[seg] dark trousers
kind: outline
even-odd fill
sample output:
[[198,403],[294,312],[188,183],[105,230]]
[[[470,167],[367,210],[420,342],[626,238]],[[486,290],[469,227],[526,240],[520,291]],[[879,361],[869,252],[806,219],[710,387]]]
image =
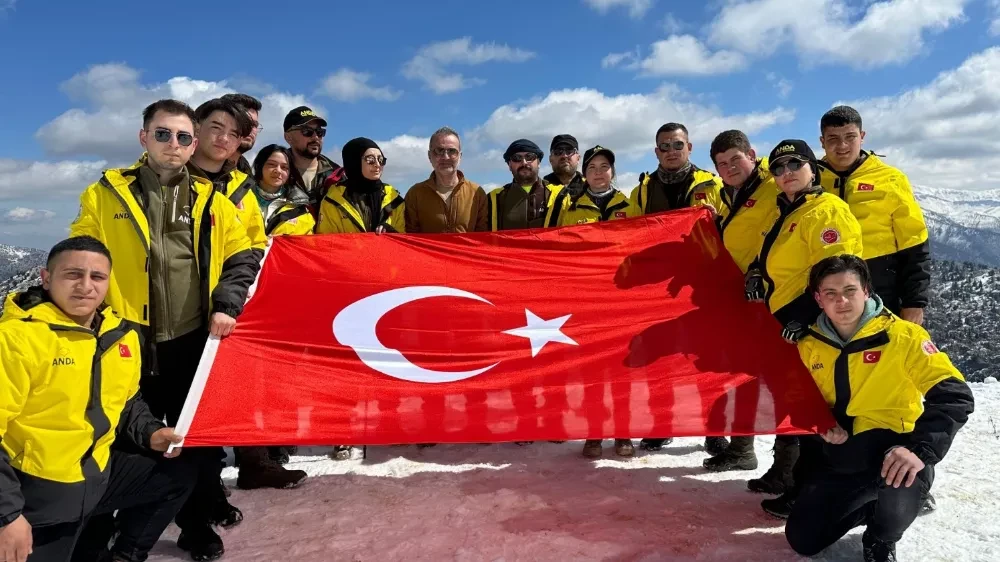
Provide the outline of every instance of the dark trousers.
[[[144,561],[191,491],[196,473],[195,464],[181,456],[174,459],[157,458],[156,453],[136,454],[113,450],[109,462],[109,482],[103,496],[93,512],[84,519],[72,522],[33,528],[33,554],[28,558],[29,562],[67,562],[72,559],[93,561],[98,552],[107,547],[109,536],[103,535],[103,543],[84,544],[83,530],[90,519],[105,517],[118,509],[121,533],[112,550],[129,561]],[[88,552],[87,557],[80,557],[84,551]]]
[[[156,353],[158,364],[158,374],[142,381],[141,387],[143,396],[155,416],[166,418],[168,425],[175,426],[196,373],[208,336],[207,332],[199,330],[174,339],[156,344]],[[221,479],[224,455],[222,447],[200,447],[184,450],[182,454],[195,460],[199,470],[194,490],[177,515],[176,522],[181,529],[209,525],[219,505],[227,503],[225,492]]]
[[817,466],[801,486],[785,528],[786,537],[791,547],[798,553],[805,556],[813,556],[827,548],[857,526],[866,525],[868,533],[883,542],[896,543],[917,516],[922,504],[922,496],[929,490],[933,480],[933,467],[928,466],[920,472],[912,486],[896,488],[886,485],[880,474],[880,466],[875,466],[863,472],[850,474],[834,473]]

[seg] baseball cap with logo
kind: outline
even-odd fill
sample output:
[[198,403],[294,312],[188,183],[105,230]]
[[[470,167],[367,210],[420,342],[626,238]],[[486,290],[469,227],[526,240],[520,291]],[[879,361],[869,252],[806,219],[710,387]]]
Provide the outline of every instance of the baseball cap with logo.
[[586,170],[589,163],[592,159],[598,155],[604,155],[608,160],[611,166],[614,166],[615,162],[615,154],[609,149],[599,145],[587,150],[584,155],[582,162],[583,170]]
[[797,139],[787,139],[778,143],[771,152],[768,159],[769,166],[773,166],[779,159],[784,160],[792,157],[812,163],[816,163],[816,157],[811,149],[805,141]]
[[327,127],[327,122],[310,108],[306,106],[300,106],[290,111],[286,116],[283,123],[283,130],[286,132],[295,127],[303,125],[312,121],[317,121],[320,126]]

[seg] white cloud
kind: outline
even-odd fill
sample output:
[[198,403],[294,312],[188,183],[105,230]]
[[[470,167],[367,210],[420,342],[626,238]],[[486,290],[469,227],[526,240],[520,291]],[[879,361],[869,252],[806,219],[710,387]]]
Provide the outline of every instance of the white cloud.
[[328,96],[336,100],[352,102],[368,98],[380,101],[395,101],[401,96],[401,92],[394,90],[387,86],[381,87],[374,87],[368,83],[372,77],[370,73],[359,72],[346,68],[342,68],[326,77],[322,82],[321,91]]
[[53,211],[41,209],[32,209],[24,207],[16,207],[6,212],[3,216],[4,222],[37,222],[46,221],[53,218],[55,214]]
[[963,8],[970,0],[886,0],[869,3],[861,15],[844,0],[727,0],[718,17],[710,26],[709,37],[711,44],[740,51],[759,58],[768,56],[788,47],[806,64],[846,64],[859,69],[907,62],[925,50],[925,35],[930,32],[943,30],[963,19]]
[[707,75],[726,74],[738,70],[747,63],[743,54],[734,51],[722,50],[711,52],[696,37],[689,35],[674,35],[653,43],[651,55],[630,67],[640,69],[645,76],[693,75]]
[[51,199],[69,201],[79,195],[87,185],[99,179],[102,172],[106,167],[106,162],[102,161],[91,162],[81,161],[37,162],[20,160],[0,159],[0,200],[30,199],[34,201]]
[[910,175],[911,182],[937,187],[960,188],[979,188],[996,187],[1000,182],[1000,130],[995,125],[1000,119],[1000,92],[992,86],[1000,79],[1000,47],[994,47],[968,57],[958,68],[941,73],[929,83],[897,95],[845,102],[861,113],[867,133],[865,146],[888,156],[891,163]]
[[989,32],[992,36],[996,36],[1000,35],[1000,0],[990,0],[991,12],[992,21],[989,28]]
[[604,14],[614,8],[626,8],[632,18],[638,19],[645,15],[652,6],[652,0],[584,0],[586,4],[600,13]]
[[469,78],[458,72],[449,72],[448,67],[452,65],[473,66],[490,62],[503,62],[518,63],[526,61],[536,56],[532,52],[493,43],[473,44],[470,36],[452,40],[433,43],[420,48],[415,56],[403,66],[403,75],[408,78],[421,81],[432,91],[437,94],[451,93],[475,86],[485,84],[485,80],[478,78]]
[[776,124],[791,122],[795,111],[779,107],[767,112],[727,115],[720,108],[703,104],[676,87],[665,86],[651,93],[609,96],[590,88],[554,91],[543,98],[534,99],[522,104],[508,104],[495,110],[485,124],[476,129],[470,136],[480,141],[496,143],[505,146],[514,139],[526,137],[545,147],[554,135],[571,131],[584,147],[599,143],[613,149],[619,157],[634,158],[652,154],[655,130],[660,124],[671,121],[684,123],[688,127],[693,143],[709,143],[719,131],[733,128],[742,130],[750,135]]
[[628,67],[632,67],[639,59],[638,48],[635,52],[612,53],[603,58],[601,64],[602,68],[611,68],[619,66],[623,63],[628,62]]
[[793,88],[793,84],[787,79],[772,72],[768,72],[766,75],[766,79],[773,84],[777,91],[780,98],[785,99],[788,97]]
[[640,173],[638,172],[623,172],[616,170],[615,187],[629,196],[633,190],[638,184]]
[[[177,99],[195,107],[208,100],[234,91],[226,81],[208,81],[176,76],[162,83],[141,84],[139,71],[124,64],[112,63],[93,66],[69,79],[60,86],[71,100],[83,104],[85,108],[72,108],[40,128],[34,136],[49,154],[64,157],[91,156],[107,160],[116,164],[133,161],[142,150],[138,141],[138,132],[141,127],[141,113],[144,107],[158,99],[169,98]],[[263,95],[260,122],[265,128],[258,139],[258,145],[270,142],[283,142],[281,124],[286,113],[297,105],[308,105],[322,115],[324,110],[321,106],[309,102],[304,96],[280,92]]]

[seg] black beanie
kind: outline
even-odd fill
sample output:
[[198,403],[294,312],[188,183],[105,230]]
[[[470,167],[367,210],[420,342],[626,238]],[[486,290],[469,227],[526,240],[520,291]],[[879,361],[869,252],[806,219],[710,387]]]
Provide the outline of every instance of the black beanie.
[[530,140],[524,139],[520,139],[513,142],[508,148],[504,154],[504,158],[505,162],[509,162],[512,155],[523,152],[532,153],[536,154],[539,159],[543,158],[543,153],[539,146]]
[[383,183],[379,180],[370,180],[365,178],[362,171],[363,157],[366,151],[372,148],[381,149],[375,142],[368,138],[358,137],[347,142],[342,149],[342,161],[346,176],[345,185],[353,190],[367,192],[379,188]]

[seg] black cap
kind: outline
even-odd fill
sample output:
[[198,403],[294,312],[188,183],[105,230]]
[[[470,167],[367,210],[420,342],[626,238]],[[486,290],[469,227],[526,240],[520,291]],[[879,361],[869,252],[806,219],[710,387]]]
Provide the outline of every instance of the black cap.
[[768,158],[768,165],[773,166],[776,160],[783,159],[790,156],[816,164],[816,158],[812,150],[804,140],[794,139],[788,139],[779,142],[771,152]]
[[511,156],[517,153],[524,152],[533,153],[537,155],[539,159],[543,157],[543,151],[533,142],[526,139],[520,139],[513,142],[504,153],[504,160],[509,161]]
[[608,149],[599,145],[589,149],[585,153],[582,162],[583,169],[585,172],[589,162],[597,155],[604,155],[613,167],[615,163],[615,154],[609,149]]
[[555,136],[552,141],[550,147],[550,151],[555,149],[557,145],[562,144],[566,144],[579,151],[579,145],[577,140],[574,136],[567,134],[561,134]]
[[323,118],[318,115],[310,108],[306,106],[300,106],[290,111],[285,117],[283,125],[283,130],[287,133],[291,128],[300,126],[312,121],[318,121],[321,126],[326,127],[327,123]]

